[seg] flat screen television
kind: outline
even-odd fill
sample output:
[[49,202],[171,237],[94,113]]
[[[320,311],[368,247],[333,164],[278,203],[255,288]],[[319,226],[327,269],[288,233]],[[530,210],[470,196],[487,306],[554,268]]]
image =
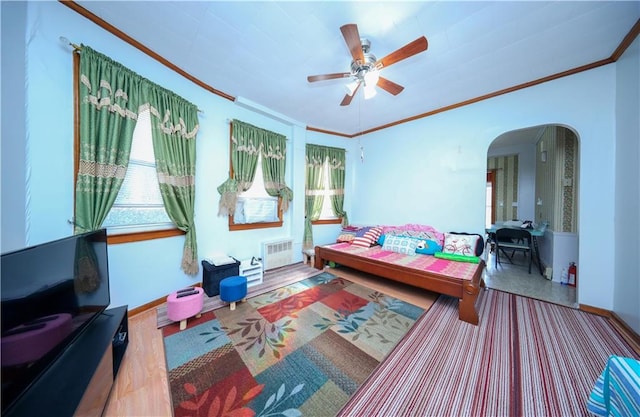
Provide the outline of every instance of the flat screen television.
[[106,230],[101,230],[76,235],[7,253],[1,255],[0,273],[1,289],[1,324],[0,343],[2,415],[12,406],[96,317],[110,305],[107,240]]

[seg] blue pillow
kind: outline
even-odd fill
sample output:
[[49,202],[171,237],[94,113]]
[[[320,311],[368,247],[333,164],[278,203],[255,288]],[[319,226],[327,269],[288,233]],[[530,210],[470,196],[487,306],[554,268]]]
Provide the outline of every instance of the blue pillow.
[[385,234],[381,234],[378,239],[377,242],[381,247],[382,245],[383,247],[384,243],[386,236]]
[[442,251],[442,246],[435,241],[431,240],[420,240],[417,248],[416,249],[416,253],[422,254],[433,255],[437,252]]

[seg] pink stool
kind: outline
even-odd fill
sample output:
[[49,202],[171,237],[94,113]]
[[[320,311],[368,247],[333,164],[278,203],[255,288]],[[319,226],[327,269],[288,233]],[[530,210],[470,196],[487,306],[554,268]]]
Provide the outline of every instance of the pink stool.
[[[194,316],[199,319],[203,306],[203,296],[204,290],[200,287],[196,287],[192,289],[182,290],[170,294],[167,298],[167,313],[169,319],[176,322],[180,320],[180,330],[185,330],[187,323],[187,319]],[[195,293],[190,292],[195,291]]]

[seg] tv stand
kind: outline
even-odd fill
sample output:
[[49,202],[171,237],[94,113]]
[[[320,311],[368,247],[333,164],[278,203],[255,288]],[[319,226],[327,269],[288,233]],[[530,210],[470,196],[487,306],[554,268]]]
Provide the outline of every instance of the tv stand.
[[7,410],[6,417],[12,417],[42,415],[71,416],[101,416],[128,344],[128,321],[127,306],[123,306],[106,310],[96,318],[25,393]]

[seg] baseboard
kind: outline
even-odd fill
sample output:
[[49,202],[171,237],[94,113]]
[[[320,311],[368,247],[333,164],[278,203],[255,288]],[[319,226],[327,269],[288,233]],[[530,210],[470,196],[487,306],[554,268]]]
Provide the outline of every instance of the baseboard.
[[[152,309],[156,308],[166,302],[166,296],[153,300],[147,303],[132,309],[128,311],[129,317],[134,316]],[[271,274],[276,274],[280,270],[295,266],[303,262],[296,262],[289,265],[283,267],[265,271],[263,279],[267,279],[267,276]],[[201,287],[203,283],[199,282],[194,284],[191,286],[197,287]]]
[[610,318],[612,323],[632,347],[639,356],[640,354],[640,335],[633,330],[625,321],[614,312],[611,312],[611,316]]
[[[166,296],[154,300],[147,303],[130,310],[128,314],[130,318],[131,317],[136,315],[147,311],[157,307],[161,305],[166,302]],[[201,287],[201,282],[193,284],[193,287]]]
[[612,312],[608,310],[583,304],[579,304],[579,309],[582,311],[588,312],[594,314],[605,317],[610,318],[612,317]]
[[580,310],[608,318],[611,323],[618,331],[621,335],[630,345],[639,356],[640,354],[640,336],[620,317],[614,312],[600,308],[582,304],[578,305]]

